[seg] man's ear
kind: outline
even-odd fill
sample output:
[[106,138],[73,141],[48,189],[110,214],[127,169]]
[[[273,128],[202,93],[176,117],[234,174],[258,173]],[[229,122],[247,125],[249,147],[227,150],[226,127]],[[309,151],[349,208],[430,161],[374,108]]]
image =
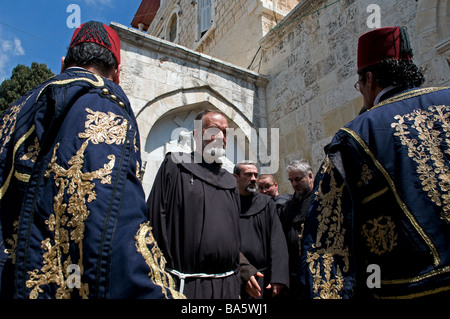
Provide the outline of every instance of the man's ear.
[[61,73],[65,71],[66,69],[66,67],[64,63],[65,59],[65,57],[61,57]]
[[375,80],[373,73],[369,71],[369,72],[366,73],[366,83],[367,83],[369,88],[375,88],[375,87],[377,83]]
[[115,71],[113,78],[113,81],[117,84],[121,83],[120,82],[120,74],[122,66],[121,67],[120,63]]

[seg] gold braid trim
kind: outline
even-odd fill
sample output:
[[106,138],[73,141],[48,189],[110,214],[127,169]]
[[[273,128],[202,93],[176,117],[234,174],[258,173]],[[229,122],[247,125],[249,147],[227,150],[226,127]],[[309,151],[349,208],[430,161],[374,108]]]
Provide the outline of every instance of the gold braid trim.
[[[167,299],[169,298],[167,292],[169,291],[174,299],[187,299],[184,295],[176,291],[175,283],[172,277],[165,270],[166,261],[153,236],[151,227],[148,222],[141,225],[135,237],[136,241],[136,247],[138,252],[141,253],[150,269],[149,276],[153,283],[161,287],[163,293]],[[152,246],[151,250],[148,246]]]
[[416,89],[399,94],[385,100],[377,104],[369,110],[369,111],[382,106],[392,103],[407,99],[426,94],[433,93],[437,91],[448,89],[450,88],[450,87],[428,87],[426,88],[422,88]]
[[[33,125],[17,142],[14,147],[13,151],[13,155],[12,157],[13,161],[15,160],[15,156],[18,149],[25,141],[35,130],[35,126]],[[0,200],[2,199],[6,192],[9,186],[12,177],[14,172],[14,164],[13,164],[9,174],[4,184],[0,189]]]

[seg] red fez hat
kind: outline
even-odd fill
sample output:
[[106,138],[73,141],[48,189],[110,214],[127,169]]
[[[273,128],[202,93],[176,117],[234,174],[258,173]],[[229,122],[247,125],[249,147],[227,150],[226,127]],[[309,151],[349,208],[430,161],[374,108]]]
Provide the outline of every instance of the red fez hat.
[[116,59],[118,64],[120,64],[120,40],[116,32],[110,27],[102,23],[94,21],[90,21],[83,24],[76,28],[72,37],[71,42],[69,48],[81,43],[95,43],[100,45],[104,47],[110,51]]
[[411,60],[413,55],[408,36],[406,27],[400,27],[395,26],[391,27],[386,27],[373,30],[361,35],[358,42],[357,64],[358,70],[368,66],[373,65],[387,59],[404,60]]

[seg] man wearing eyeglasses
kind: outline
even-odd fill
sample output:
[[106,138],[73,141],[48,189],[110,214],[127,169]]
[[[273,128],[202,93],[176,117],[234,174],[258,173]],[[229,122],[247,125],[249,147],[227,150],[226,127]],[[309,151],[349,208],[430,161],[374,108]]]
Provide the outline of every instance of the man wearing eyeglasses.
[[278,190],[278,184],[273,174],[262,174],[258,176],[256,183],[258,188],[259,193],[265,194],[271,196],[275,203],[277,211],[279,217],[287,201],[291,199],[292,195],[290,194],[280,194]]
[[347,298],[372,298],[405,299],[423,297],[442,297],[448,300],[450,289],[450,164],[449,160],[450,138],[450,89],[436,87],[418,88],[424,81],[424,76],[412,60],[413,55],[406,28],[394,26],[372,30],[362,35],[358,42],[357,65],[358,82],[354,86],[362,93],[366,111],[337,132],[327,150],[327,155],[315,180],[312,200],[308,210],[302,242],[301,277],[308,298],[334,299]]

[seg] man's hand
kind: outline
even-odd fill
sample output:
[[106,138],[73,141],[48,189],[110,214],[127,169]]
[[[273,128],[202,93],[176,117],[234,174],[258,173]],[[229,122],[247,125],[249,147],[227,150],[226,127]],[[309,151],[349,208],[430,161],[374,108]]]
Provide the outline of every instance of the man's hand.
[[274,297],[278,295],[284,286],[283,284],[275,283],[271,283],[265,288],[267,289],[271,289],[272,291],[272,297]]
[[256,298],[260,297],[261,295],[261,289],[257,281],[257,278],[255,277],[261,277],[265,276],[260,272],[257,272],[256,274],[250,277],[245,286],[245,290],[251,297]]

